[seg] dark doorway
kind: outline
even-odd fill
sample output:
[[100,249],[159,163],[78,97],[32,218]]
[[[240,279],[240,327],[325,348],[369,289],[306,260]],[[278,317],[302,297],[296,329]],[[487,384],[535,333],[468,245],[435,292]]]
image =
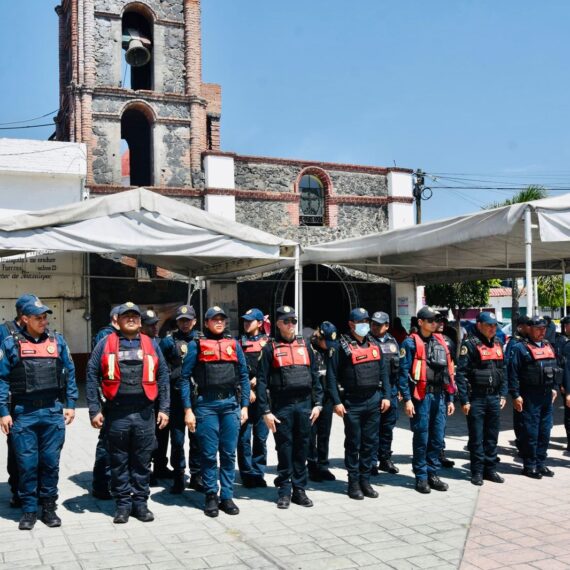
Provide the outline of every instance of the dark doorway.
[[125,140],[128,146],[129,154],[129,173],[130,175],[129,186],[152,186],[152,155],[151,132],[151,125],[144,113],[137,109],[128,109],[123,115],[121,121],[121,138]]

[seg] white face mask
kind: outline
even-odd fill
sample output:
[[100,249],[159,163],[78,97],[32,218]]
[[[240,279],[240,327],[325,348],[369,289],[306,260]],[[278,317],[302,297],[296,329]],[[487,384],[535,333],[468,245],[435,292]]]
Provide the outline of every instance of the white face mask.
[[370,331],[370,327],[369,323],[357,323],[355,326],[355,334],[361,337],[365,337],[369,332]]

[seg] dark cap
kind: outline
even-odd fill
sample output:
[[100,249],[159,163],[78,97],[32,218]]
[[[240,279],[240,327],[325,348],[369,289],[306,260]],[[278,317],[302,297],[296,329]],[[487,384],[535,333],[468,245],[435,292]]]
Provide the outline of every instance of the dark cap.
[[128,312],[133,312],[139,314],[137,315],[141,315],[141,311],[139,307],[135,304],[132,302],[126,302],[118,307],[117,313],[119,317],[120,316]]
[[29,301],[24,305],[21,310],[22,314],[27,316],[32,315],[41,315],[45,313],[52,314],[54,312],[45,305],[43,303],[38,297],[33,301]]
[[390,318],[388,314],[384,312],[380,311],[373,313],[372,318],[371,316],[371,321],[376,323],[379,324],[386,324],[390,323]]
[[336,326],[332,323],[328,321],[325,321],[318,326],[317,333],[318,337],[324,339],[326,343],[327,347],[335,345],[337,341],[337,330]]
[[529,326],[538,327],[544,327],[548,326],[546,321],[542,316],[538,315],[533,315],[529,320]]
[[24,294],[19,297],[16,301],[15,305],[16,309],[18,312],[22,312],[23,307],[29,303],[31,302],[32,303],[39,299],[36,295],[30,294]]
[[190,305],[183,305],[178,307],[176,313],[176,320],[183,319],[188,319],[192,320],[196,318],[196,313],[194,307]]
[[482,312],[477,316],[476,321],[483,324],[495,325],[499,324],[494,313],[486,312]]
[[246,312],[242,317],[244,320],[248,321],[252,321],[256,320],[259,321],[263,321],[264,319],[264,315],[261,310],[256,308],[252,308],[247,311]]
[[110,319],[113,319],[113,317],[118,315],[118,313],[120,305],[117,305],[111,309],[109,316],[110,316]]
[[141,314],[141,318],[142,324],[147,325],[153,325],[159,322],[159,318],[157,314],[154,310],[149,309],[145,311]]
[[220,315],[227,319],[227,315],[221,307],[217,306],[213,306],[208,309],[205,314],[205,318],[206,320],[211,319],[219,315]]
[[529,317],[525,315],[520,315],[516,322],[517,327],[518,326],[525,325],[527,326],[530,325],[530,321]]
[[417,313],[417,318],[422,320],[429,319],[434,319],[440,316],[438,312],[428,306],[423,306]]
[[348,319],[349,321],[356,322],[368,319],[370,318],[367,310],[363,308],[354,308],[350,313]]
[[297,318],[297,316],[293,307],[285,305],[280,307],[276,309],[276,320],[282,320],[288,318]]
[[570,316],[564,316],[560,321],[561,326],[563,327],[570,323]]

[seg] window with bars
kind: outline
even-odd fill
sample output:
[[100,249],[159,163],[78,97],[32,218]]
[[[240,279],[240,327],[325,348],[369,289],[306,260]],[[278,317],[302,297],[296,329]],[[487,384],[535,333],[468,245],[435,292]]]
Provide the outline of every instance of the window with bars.
[[303,226],[320,226],[324,225],[325,211],[325,189],[320,179],[313,175],[304,175],[301,179],[299,186],[300,200],[299,224]]

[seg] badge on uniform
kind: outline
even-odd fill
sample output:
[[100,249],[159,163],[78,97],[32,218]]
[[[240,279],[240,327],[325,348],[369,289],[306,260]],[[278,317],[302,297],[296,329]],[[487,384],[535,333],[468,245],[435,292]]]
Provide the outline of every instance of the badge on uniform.
[[468,354],[468,350],[467,346],[463,345],[461,348],[460,352],[460,356],[464,356]]
[[155,316],[155,315],[154,311],[150,310],[148,310],[147,313],[147,317],[152,318],[156,317]]
[[141,349],[140,348],[137,352],[137,358],[141,360],[143,359],[143,350]]
[[378,355],[378,351],[375,349],[373,349],[372,352],[373,357],[376,358]]
[[330,347],[329,350],[329,358],[332,358],[333,354],[334,356],[335,349],[334,347]]
[[289,313],[293,311],[292,310],[289,306],[284,306],[283,309],[285,313]]
[[401,348],[400,351],[399,356],[402,358],[406,356],[406,352],[405,348]]
[[134,307],[134,303],[129,301],[130,302],[125,303],[126,307],[130,308]]
[[397,349],[395,345],[393,344],[388,345],[390,346],[390,351],[394,353],[395,353]]
[[331,335],[331,340],[335,340],[337,336],[337,333],[335,332],[334,331]]
[[47,347],[46,350],[49,354],[54,354],[55,352],[55,348],[51,345]]
[[180,310],[180,312],[184,314],[188,312],[188,308],[185,306],[183,306]]
[[184,354],[186,354],[188,349],[186,344],[182,344],[180,347],[181,352]]
[[502,356],[502,352],[501,348],[497,348],[496,351],[497,356],[501,357]]
[[263,347],[267,344],[267,341],[263,339],[264,340],[260,340],[259,343],[260,346]]
[[233,348],[230,346],[228,346],[226,350],[227,353],[230,357],[233,353]]
[[298,348],[297,351],[299,355],[303,356],[305,353],[304,349],[302,348]]

